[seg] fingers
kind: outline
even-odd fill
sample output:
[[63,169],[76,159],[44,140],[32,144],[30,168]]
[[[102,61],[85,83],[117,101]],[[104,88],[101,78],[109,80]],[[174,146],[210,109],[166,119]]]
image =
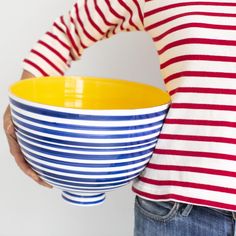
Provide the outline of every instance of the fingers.
[[6,129],[6,134],[8,138],[8,135],[16,140],[17,140],[17,138],[15,132],[14,126],[12,122],[13,121],[9,121],[9,122]]
[[17,138],[15,132],[13,123],[11,119],[10,108],[8,107],[4,115],[4,127],[7,139],[9,146],[10,152],[14,158],[17,164],[22,171],[36,182],[41,185],[45,187],[52,188],[52,186],[43,181],[37,174],[35,171],[33,171],[29,164],[26,161],[23,154],[17,141]]
[[41,179],[40,178],[35,171],[32,170],[30,166],[26,161],[20,149],[19,145],[15,139],[10,135],[8,133],[7,137],[10,149],[10,151],[13,157],[14,157],[17,164],[23,172],[33,179],[34,181],[43,186],[50,188],[52,188],[52,186],[48,184]]

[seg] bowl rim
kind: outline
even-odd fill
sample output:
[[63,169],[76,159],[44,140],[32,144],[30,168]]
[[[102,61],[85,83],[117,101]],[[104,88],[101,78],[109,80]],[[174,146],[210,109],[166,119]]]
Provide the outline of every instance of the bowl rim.
[[74,114],[96,115],[111,115],[116,116],[131,115],[135,115],[148,114],[164,110],[171,104],[171,101],[167,103],[161,105],[150,107],[145,108],[141,108],[113,109],[88,109],[72,108],[68,108],[49,105],[39,103],[25,100],[14,95],[10,92],[8,92],[8,94],[9,98],[26,105],[39,108],[50,110],[57,112],[69,113]]
[[171,104],[171,98],[168,92],[162,89],[149,84],[117,78],[104,77],[96,76],[84,75],[78,76],[69,75],[65,76],[49,76],[33,77],[26,79],[27,80],[54,78],[77,78],[82,78],[84,77],[88,79],[94,79],[92,78],[102,79],[110,81],[115,80],[125,82],[133,83],[137,83],[141,85],[153,87],[160,91],[168,96],[169,96],[169,102],[161,104],[156,106],[140,108],[126,108],[116,109],[118,108],[112,109],[91,109],[73,108],[69,108],[57,106],[52,105],[44,104],[37,102],[30,101],[19,97],[13,94],[11,91],[12,86],[13,86],[18,83],[20,83],[25,80],[23,80],[16,81],[16,82],[9,86],[8,91],[8,97],[20,103],[39,108],[61,112],[66,113],[77,114],[102,115],[115,115],[117,116],[122,115],[126,115],[133,114],[131,115],[142,114],[147,114],[163,110]]

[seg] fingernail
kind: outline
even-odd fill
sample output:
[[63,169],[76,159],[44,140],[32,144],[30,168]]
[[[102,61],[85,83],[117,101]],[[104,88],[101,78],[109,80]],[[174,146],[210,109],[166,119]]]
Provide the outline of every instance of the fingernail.
[[39,183],[45,187],[52,189],[51,188],[53,187],[47,183],[41,179],[40,178],[40,182]]
[[51,189],[54,188],[46,183],[43,183],[43,187],[44,186],[48,188]]

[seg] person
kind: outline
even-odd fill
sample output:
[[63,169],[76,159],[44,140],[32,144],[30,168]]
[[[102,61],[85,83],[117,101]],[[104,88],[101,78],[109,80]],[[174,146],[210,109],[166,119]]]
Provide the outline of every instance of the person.
[[[136,195],[135,202],[135,213],[134,236],[141,236],[205,236],[213,236],[236,235],[235,221],[236,217],[236,106],[236,43],[235,39],[236,35],[235,16],[236,2],[221,0],[200,1],[192,0],[78,0],[67,14],[57,18],[49,31],[45,33],[35,45],[23,62],[23,73],[21,79],[44,76],[61,75],[68,69],[73,61],[80,60],[84,50],[97,42],[111,37],[121,32],[129,32],[138,31],[148,33],[152,39],[160,62],[160,71],[167,90],[171,97],[171,104],[152,157],[147,166],[138,178],[134,180],[132,188]],[[9,106],[4,115],[4,126],[8,140],[11,154],[15,157],[16,162],[23,171],[39,184],[47,187],[51,187],[36,174],[25,161],[16,139],[10,113]]]

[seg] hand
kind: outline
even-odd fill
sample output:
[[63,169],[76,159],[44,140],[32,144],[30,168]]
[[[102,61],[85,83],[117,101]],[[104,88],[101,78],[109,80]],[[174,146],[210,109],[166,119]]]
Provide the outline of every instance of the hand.
[[8,106],[4,114],[4,128],[6,136],[8,141],[10,152],[15,159],[15,160],[17,164],[21,169],[24,173],[30,177],[39,184],[46,187],[51,188],[52,188],[52,186],[43,181],[38,175],[35,171],[33,171],[29,164],[26,161],[21,150],[19,145],[17,141],[17,138],[15,132],[14,127],[11,116],[10,106],[8,104]]

